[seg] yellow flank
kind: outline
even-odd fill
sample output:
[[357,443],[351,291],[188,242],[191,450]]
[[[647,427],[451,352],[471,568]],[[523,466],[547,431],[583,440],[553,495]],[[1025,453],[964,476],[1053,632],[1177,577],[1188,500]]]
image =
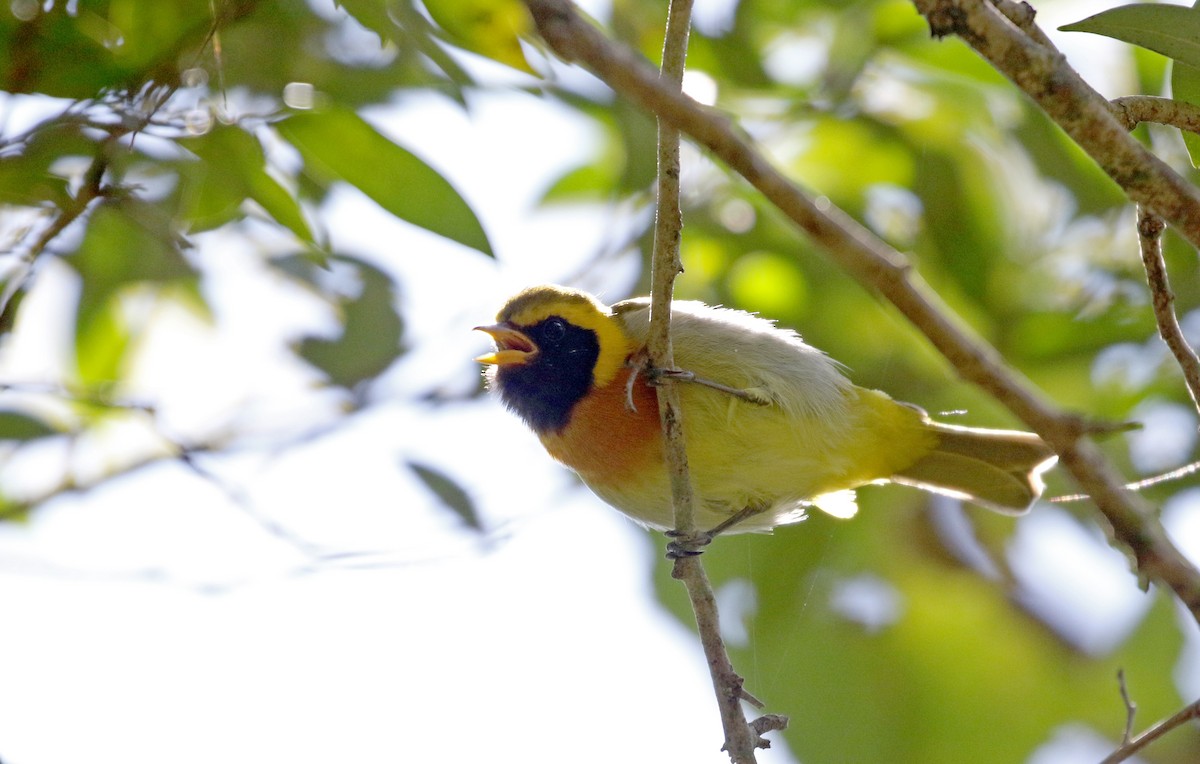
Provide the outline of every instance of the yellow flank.
[[[744,312],[679,301],[673,304],[672,333],[676,366],[704,380],[753,394],[753,402],[699,382],[679,384],[684,430],[699,525],[710,528],[747,508],[758,511],[729,532],[760,531],[800,519],[811,505],[843,518],[855,513],[853,488],[870,483],[891,481],[971,500],[1007,514],[1025,512],[1041,492],[1040,473],[1054,463],[1053,452],[1034,434],[936,424],[921,409],[850,383],[834,360],[803,342],[798,335]],[[554,315],[596,333],[599,347],[591,389],[573,404],[567,424],[558,430],[537,433],[550,454],[574,470],[601,498],[645,525],[664,530],[672,525],[671,497],[665,469],[655,393],[642,380],[628,387],[628,359],[645,345],[650,309],[646,299],[625,301],[609,308],[585,293],[556,287],[535,287],[512,298],[498,318],[520,331]],[[630,389],[636,411],[626,406]]]

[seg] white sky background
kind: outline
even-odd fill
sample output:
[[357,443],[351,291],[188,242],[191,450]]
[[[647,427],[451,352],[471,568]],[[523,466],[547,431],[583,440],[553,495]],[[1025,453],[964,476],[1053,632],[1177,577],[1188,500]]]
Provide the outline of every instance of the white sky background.
[[[0,758],[6,764],[161,764],[342,761],[725,762],[711,687],[691,631],[661,612],[647,583],[662,544],[593,498],[545,456],[532,435],[491,400],[428,412],[403,404],[403,395],[442,385],[462,389],[478,371],[469,359],[487,347],[486,337],[469,333],[520,286],[569,277],[612,240],[622,218],[594,209],[535,211],[534,202],[551,178],[588,155],[589,128],[540,98],[504,93],[475,97],[469,114],[438,98],[418,96],[368,116],[451,178],[482,218],[499,258],[495,263],[399,223],[354,192],[339,193],[324,212],[337,247],[375,257],[398,274],[413,351],[381,386],[396,396],[335,433],[274,458],[252,454],[226,462],[205,462],[241,495],[240,502],[178,465],[164,464],[84,494],[63,496],[35,514],[29,525],[0,524]],[[278,351],[279,341],[328,321],[313,301],[291,293],[264,307],[262,295],[279,292],[248,246],[220,233],[203,237],[201,259],[220,276],[209,284],[219,320],[215,334],[183,313],[157,317],[152,359],[137,375],[139,389],[162,397],[162,421],[176,435],[200,434],[237,415],[264,431],[329,415],[311,404],[313,375]],[[0,379],[42,380],[55,367],[44,351],[64,330],[52,317],[72,288],[62,267],[49,264],[25,306],[30,325],[46,326],[47,336],[20,346],[0,346]],[[1029,559],[1106,577],[1121,569],[1120,558],[1039,509],[1018,541]],[[466,479],[493,534],[487,544],[468,534],[398,466],[412,456]],[[292,544],[267,532],[251,513],[267,515],[304,539],[334,550],[374,553],[311,571]],[[1084,615],[1102,624],[1137,618],[1138,594],[1079,598],[1069,587]],[[629,259],[610,266],[588,288],[624,297],[639,264]],[[1108,746],[1085,731],[1063,730],[1054,743],[1094,761]],[[1172,513],[1180,538],[1200,539],[1196,511]],[[794,761],[778,740],[762,764]],[[1047,590],[1048,608],[1065,607],[1064,593]],[[1060,38],[1077,47],[1080,35]]]

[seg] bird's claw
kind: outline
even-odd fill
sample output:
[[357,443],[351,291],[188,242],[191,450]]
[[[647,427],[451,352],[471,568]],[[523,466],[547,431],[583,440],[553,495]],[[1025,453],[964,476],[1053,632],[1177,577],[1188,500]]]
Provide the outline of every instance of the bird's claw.
[[667,545],[666,559],[673,560],[698,556],[703,553],[705,547],[711,543],[714,537],[713,533],[701,531],[686,533],[674,530],[668,530],[664,534],[673,539]]

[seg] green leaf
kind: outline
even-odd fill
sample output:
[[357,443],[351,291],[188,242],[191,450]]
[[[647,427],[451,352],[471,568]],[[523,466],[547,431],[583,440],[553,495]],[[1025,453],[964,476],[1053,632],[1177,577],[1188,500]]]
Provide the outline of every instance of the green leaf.
[[131,335],[121,310],[120,301],[114,293],[110,298],[82,313],[76,329],[76,365],[80,380],[90,385],[104,385],[119,379],[125,366],[126,355],[131,345]]
[[391,39],[397,31],[396,25],[392,20],[388,12],[387,3],[380,0],[334,0],[335,6],[343,9],[364,27],[376,33],[382,41]]
[[409,459],[407,466],[425,486],[437,496],[447,508],[454,512],[471,530],[483,531],[482,523],[474,502],[462,487],[454,480],[439,470]]
[[81,276],[82,288],[76,318],[76,361],[81,381],[94,384],[108,383],[119,377],[130,338],[129,330],[120,305],[120,292],[129,285],[144,282],[162,284],[195,280],[195,273],[179,252],[182,242],[174,230],[173,221],[155,206],[128,198],[106,203],[96,208],[89,220],[87,230],[78,250],[66,260]]
[[28,519],[31,506],[30,502],[15,500],[0,492],[0,522],[15,522],[20,523],[24,522]]
[[[1171,66],[1171,92],[1174,99],[1194,104],[1200,104],[1200,67],[1180,62],[1175,60]],[[1188,130],[1182,130],[1182,136],[1193,166],[1200,167],[1200,135]]]
[[34,205],[50,203],[61,208],[70,204],[67,179],[62,172],[51,172],[51,167],[65,158],[78,157],[80,162],[86,163],[101,150],[97,143],[87,138],[79,125],[69,122],[56,123],[51,120],[35,131],[18,151],[8,153],[0,159],[0,202],[21,205]]
[[[177,0],[148,3],[138,0],[106,0],[102,2],[64,3],[27,3],[21,18],[7,10],[0,19],[0,90],[80,99],[127,88],[135,90],[146,82],[176,82],[181,62],[196,61],[195,51],[202,47],[212,28],[216,6],[209,0]],[[220,4],[220,15],[226,24],[250,12],[257,3],[252,0],[233,0]]]
[[520,36],[531,33],[533,25],[527,9],[519,0],[422,0],[433,20],[461,47],[530,74],[536,74],[525,57],[520,44]]
[[190,216],[194,222],[193,230],[205,230],[242,217],[241,206],[246,198],[254,200],[274,219],[303,241],[315,244],[314,235],[304,216],[297,199],[265,171],[265,156],[259,141],[247,131],[235,126],[218,125],[202,137],[185,139],[179,142],[202,160],[198,167],[190,168],[190,188],[185,198]]
[[[1156,603],[1127,641],[1108,656],[1081,654],[1016,604],[1011,589],[951,562],[912,501],[918,497],[893,488],[859,492],[862,511],[853,521],[839,521],[816,513],[800,526],[782,529],[771,537],[731,536],[706,553],[706,567],[718,593],[731,581],[753,588],[742,611],[722,606],[723,621],[743,621],[749,641],[731,646],[733,662],[743,670],[748,689],[774,708],[787,710],[793,722],[783,735],[800,760],[814,764],[853,762],[896,762],[998,764],[1023,761],[1065,724],[1081,723],[1119,737],[1122,715],[1115,679],[1116,667],[1124,666],[1147,721],[1163,717],[1181,702],[1171,680],[1183,643],[1169,595],[1150,593]],[[660,595],[685,624],[693,620],[679,582],[670,579],[668,565],[655,571]],[[877,606],[882,595],[893,608],[861,611],[841,605],[846,583],[865,584]],[[1182,757],[1157,761],[1191,761]]]
[[352,184],[394,216],[492,256],[492,251],[482,226],[467,203],[448,181],[422,160],[381,134],[355,113],[347,109],[331,108],[326,110],[297,114],[275,124],[279,133],[297,148],[304,160],[307,171]]
[[380,374],[403,352],[402,340],[403,324],[395,305],[394,285],[390,277],[370,264],[347,256],[336,256],[330,260],[351,265],[356,270],[360,280],[360,289],[357,294],[342,301],[340,306],[343,314],[343,332],[338,338],[306,337],[298,345],[297,352],[305,360],[325,373],[334,384],[349,388]]
[[58,430],[41,419],[22,412],[7,410],[0,410],[0,441],[28,441],[58,434]]
[[1113,8],[1077,22],[1060,27],[1060,31],[1076,31],[1092,33],[1116,39],[1155,51],[1176,61],[1200,67],[1200,11],[1186,6],[1158,4],[1137,4]]

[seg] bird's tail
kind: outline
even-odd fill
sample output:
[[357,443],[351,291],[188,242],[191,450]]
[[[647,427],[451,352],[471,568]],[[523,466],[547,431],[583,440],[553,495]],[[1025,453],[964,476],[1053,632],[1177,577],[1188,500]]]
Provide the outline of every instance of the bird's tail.
[[927,427],[939,440],[933,451],[891,477],[891,481],[968,500],[1004,514],[1021,514],[1028,510],[1045,488],[1040,475],[1055,464],[1057,458],[1049,446],[1035,434],[1017,431],[970,428],[927,421]]

